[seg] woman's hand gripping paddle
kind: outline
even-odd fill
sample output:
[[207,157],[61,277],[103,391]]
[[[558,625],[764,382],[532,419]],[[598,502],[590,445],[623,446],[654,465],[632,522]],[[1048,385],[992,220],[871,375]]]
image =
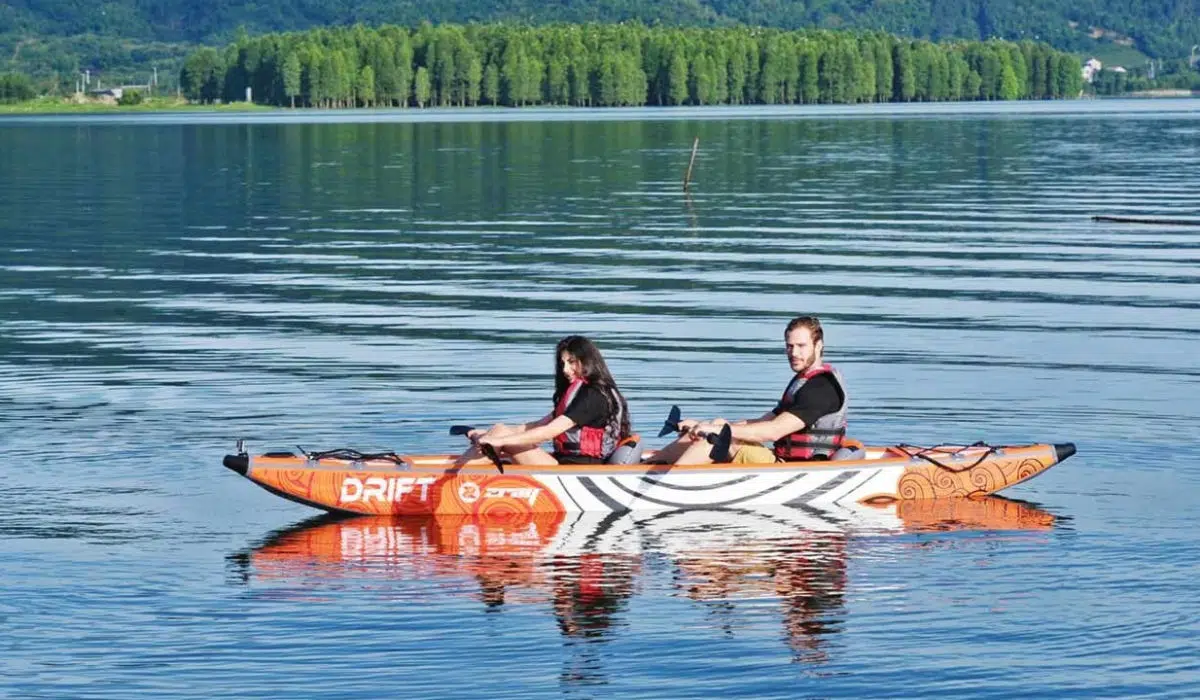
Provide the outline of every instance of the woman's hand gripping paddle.
[[[504,471],[501,459],[494,447],[488,443],[480,444],[472,437],[472,442],[478,445],[481,451],[494,464],[502,475]],[[455,436],[468,436],[475,429],[474,426],[464,425],[452,425],[449,430],[450,435]]]

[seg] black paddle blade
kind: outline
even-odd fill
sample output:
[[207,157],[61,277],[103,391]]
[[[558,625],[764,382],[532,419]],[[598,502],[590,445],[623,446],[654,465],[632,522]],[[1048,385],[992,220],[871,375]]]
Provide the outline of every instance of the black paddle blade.
[[679,423],[681,419],[681,413],[680,409],[677,405],[673,405],[670,410],[668,417],[664,422],[663,426],[657,437],[662,437],[674,432],[678,432],[679,428]]
[[731,427],[727,424],[722,427],[720,432],[716,434],[709,433],[706,438],[713,446],[709,454],[710,459],[715,463],[727,463],[731,460],[730,449],[732,442]]
[[491,445],[483,442],[480,446],[481,450],[495,465],[501,474],[505,472],[500,458],[494,447]]
[[472,430],[474,430],[474,426],[466,425],[454,425],[449,428],[449,434],[453,436],[458,436],[467,435]]

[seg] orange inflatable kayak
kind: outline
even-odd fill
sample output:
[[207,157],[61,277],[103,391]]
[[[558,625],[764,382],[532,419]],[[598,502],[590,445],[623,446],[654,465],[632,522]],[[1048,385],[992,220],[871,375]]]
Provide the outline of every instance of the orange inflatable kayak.
[[909,445],[869,446],[859,450],[857,459],[791,463],[682,465],[622,464],[531,466],[500,464],[481,459],[456,468],[454,454],[365,454],[347,449],[318,452],[275,452],[251,456],[239,445],[237,453],[225,456],[223,465],[276,495],[326,511],[370,515],[486,515],[728,508],[751,509],[770,506],[815,507],[986,496],[1033,478],[1076,452],[1074,443],[992,446],[984,444],[923,447]]

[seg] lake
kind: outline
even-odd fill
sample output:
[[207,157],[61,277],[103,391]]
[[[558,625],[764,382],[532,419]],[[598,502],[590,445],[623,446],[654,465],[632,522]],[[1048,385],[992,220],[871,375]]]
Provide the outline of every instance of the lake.
[[[6,457],[0,494],[0,695],[15,697],[691,697],[1194,697],[1200,693],[1200,508],[1200,226],[1106,223],[1093,215],[1200,219],[1200,101],[1101,100],[1070,103],[651,110],[484,110],[0,118],[0,453]],[[629,402],[635,429],[653,437],[673,403],[688,416],[753,417],[772,407],[790,376],[781,336],[789,317],[814,312],[825,325],[827,355],[849,382],[851,434],[871,444],[1075,442],[1080,453],[1042,475],[981,503],[904,504],[852,523],[798,511],[668,513],[536,520],[515,528],[443,519],[335,521],[268,493],[220,465],[241,438],[250,452],[295,448],[459,452],[449,424],[530,421],[549,409],[555,341],[579,332],[597,341]],[[688,192],[681,185],[695,139],[700,141]]]

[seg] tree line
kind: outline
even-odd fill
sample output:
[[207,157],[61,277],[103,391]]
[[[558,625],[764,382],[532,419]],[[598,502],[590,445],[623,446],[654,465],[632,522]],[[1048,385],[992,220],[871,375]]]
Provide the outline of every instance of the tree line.
[[178,79],[186,97],[199,102],[244,101],[247,87],[255,103],[301,107],[327,107],[529,105],[595,106],[785,104],[1074,98],[1082,91],[1082,72],[1079,58],[1034,41],[950,41],[937,43],[872,32],[754,28],[688,28],[652,27],[635,22],[618,24],[561,24],[532,27],[506,24],[437,25],[330,28],[255,36],[242,35],[224,48],[203,47],[186,56]]

